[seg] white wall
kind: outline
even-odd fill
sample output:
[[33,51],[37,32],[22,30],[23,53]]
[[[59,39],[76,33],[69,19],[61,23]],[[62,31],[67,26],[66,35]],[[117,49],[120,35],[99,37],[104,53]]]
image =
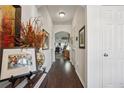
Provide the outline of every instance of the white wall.
[[47,71],[48,72],[52,64],[53,56],[52,57],[53,45],[52,39],[53,37],[53,32],[51,31],[53,31],[52,27],[53,29],[53,24],[51,18],[47,9],[46,6],[42,6],[42,7],[38,9],[38,14],[41,18],[43,26],[43,27],[49,34],[49,49],[47,50],[43,50],[43,51],[45,55],[45,62],[43,66],[48,68],[46,69]]
[[87,63],[88,61],[87,66],[87,75],[88,79],[87,77],[88,84],[87,82],[87,87],[100,87],[101,83],[100,85],[101,82],[100,77],[101,73],[100,73],[101,71],[100,70],[101,66],[100,68],[101,57],[100,59],[101,54],[100,53],[102,49],[101,49],[100,45],[102,45],[101,43],[100,36],[101,38],[100,30],[101,32],[100,27],[100,6],[87,6],[87,40],[88,38],[87,42],[88,40],[87,44],[88,48],[87,55]]
[[[86,53],[87,47],[84,48],[86,49],[80,49],[79,46],[79,42],[80,41],[76,41],[76,37],[79,37],[79,31],[85,24],[85,8],[83,7],[78,7],[75,13],[75,14],[72,24],[72,29],[73,29],[71,33],[71,37],[73,38],[73,43],[72,47],[73,47],[71,55],[72,54],[71,56],[75,57],[76,58],[72,60],[75,67],[77,73],[81,81],[85,88],[87,86],[87,82],[86,77],[87,79],[86,74],[87,76],[86,65]],[[85,39],[86,41],[88,40],[86,39]],[[77,39],[79,40],[79,38]]]
[[63,31],[66,32],[71,33],[71,30],[72,26],[70,25],[54,25],[53,30],[54,30],[54,34],[55,33]]
[[36,6],[32,5],[21,5],[22,12],[21,10],[22,14],[21,18],[22,22],[26,22],[30,20],[29,19],[33,17],[37,17],[38,16],[38,12]]

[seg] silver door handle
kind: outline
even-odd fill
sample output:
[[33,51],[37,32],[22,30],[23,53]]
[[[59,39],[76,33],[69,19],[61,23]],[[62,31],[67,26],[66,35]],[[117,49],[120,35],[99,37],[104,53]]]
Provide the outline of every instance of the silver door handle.
[[104,57],[108,57],[108,54],[106,53],[104,53]]

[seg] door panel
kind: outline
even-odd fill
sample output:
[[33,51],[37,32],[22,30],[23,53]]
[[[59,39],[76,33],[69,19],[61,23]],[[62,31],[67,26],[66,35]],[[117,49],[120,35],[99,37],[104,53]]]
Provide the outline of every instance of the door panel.
[[104,68],[103,69],[103,87],[112,87],[113,83],[113,77],[112,70],[113,66],[112,62],[109,62],[112,60],[107,61],[109,60],[105,60],[105,63],[104,61],[103,66],[107,66]]
[[[113,56],[112,53],[113,55],[112,50],[113,44],[112,40],[113,42],[113,37],[114,31],[113,33],[114,29],[114,25],[112,24],[113,22],[113,12],[114,11],[110,10],[103,8],[102,11],[101,17],[102,25],[101,23],[102,28],[103,38],[102,43],[103,41],[103,73],[102,71],[103,77],[103,87],[111,87],[115,84],[113,84],[114,81],[113,76],[114,78],[113,69],[113,64],[114,66],[112,57]],[[107,56],[104,55],[106,54]]]
[[103,38],[102,36],[103,48],[103,53],[102,76],[102,81],[103,87],[124,87],[124,6],[102,6],[101,11],[101,27]]

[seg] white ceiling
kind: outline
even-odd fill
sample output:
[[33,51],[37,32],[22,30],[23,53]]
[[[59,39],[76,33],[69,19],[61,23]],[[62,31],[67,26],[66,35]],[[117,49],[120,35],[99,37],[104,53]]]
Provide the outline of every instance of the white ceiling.
[[[68,25],[72,24],[72,20],[74,16],[76,9],[78,6],[76,5],[48,5],[46,6],[48,10],[54,24],[57,25],[64,25],[62,24],[67,25]],[[65,12],[65,16],[62,18],[61,19],[58,13],[62,11],[63,12]]]

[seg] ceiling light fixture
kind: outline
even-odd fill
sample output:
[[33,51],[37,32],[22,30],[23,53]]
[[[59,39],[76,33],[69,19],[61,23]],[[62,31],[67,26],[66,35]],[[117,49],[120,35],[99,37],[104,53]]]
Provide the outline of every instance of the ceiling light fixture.
[[59,15],[62,19],[65,15],[65,13],[63,12],[59,12]]

